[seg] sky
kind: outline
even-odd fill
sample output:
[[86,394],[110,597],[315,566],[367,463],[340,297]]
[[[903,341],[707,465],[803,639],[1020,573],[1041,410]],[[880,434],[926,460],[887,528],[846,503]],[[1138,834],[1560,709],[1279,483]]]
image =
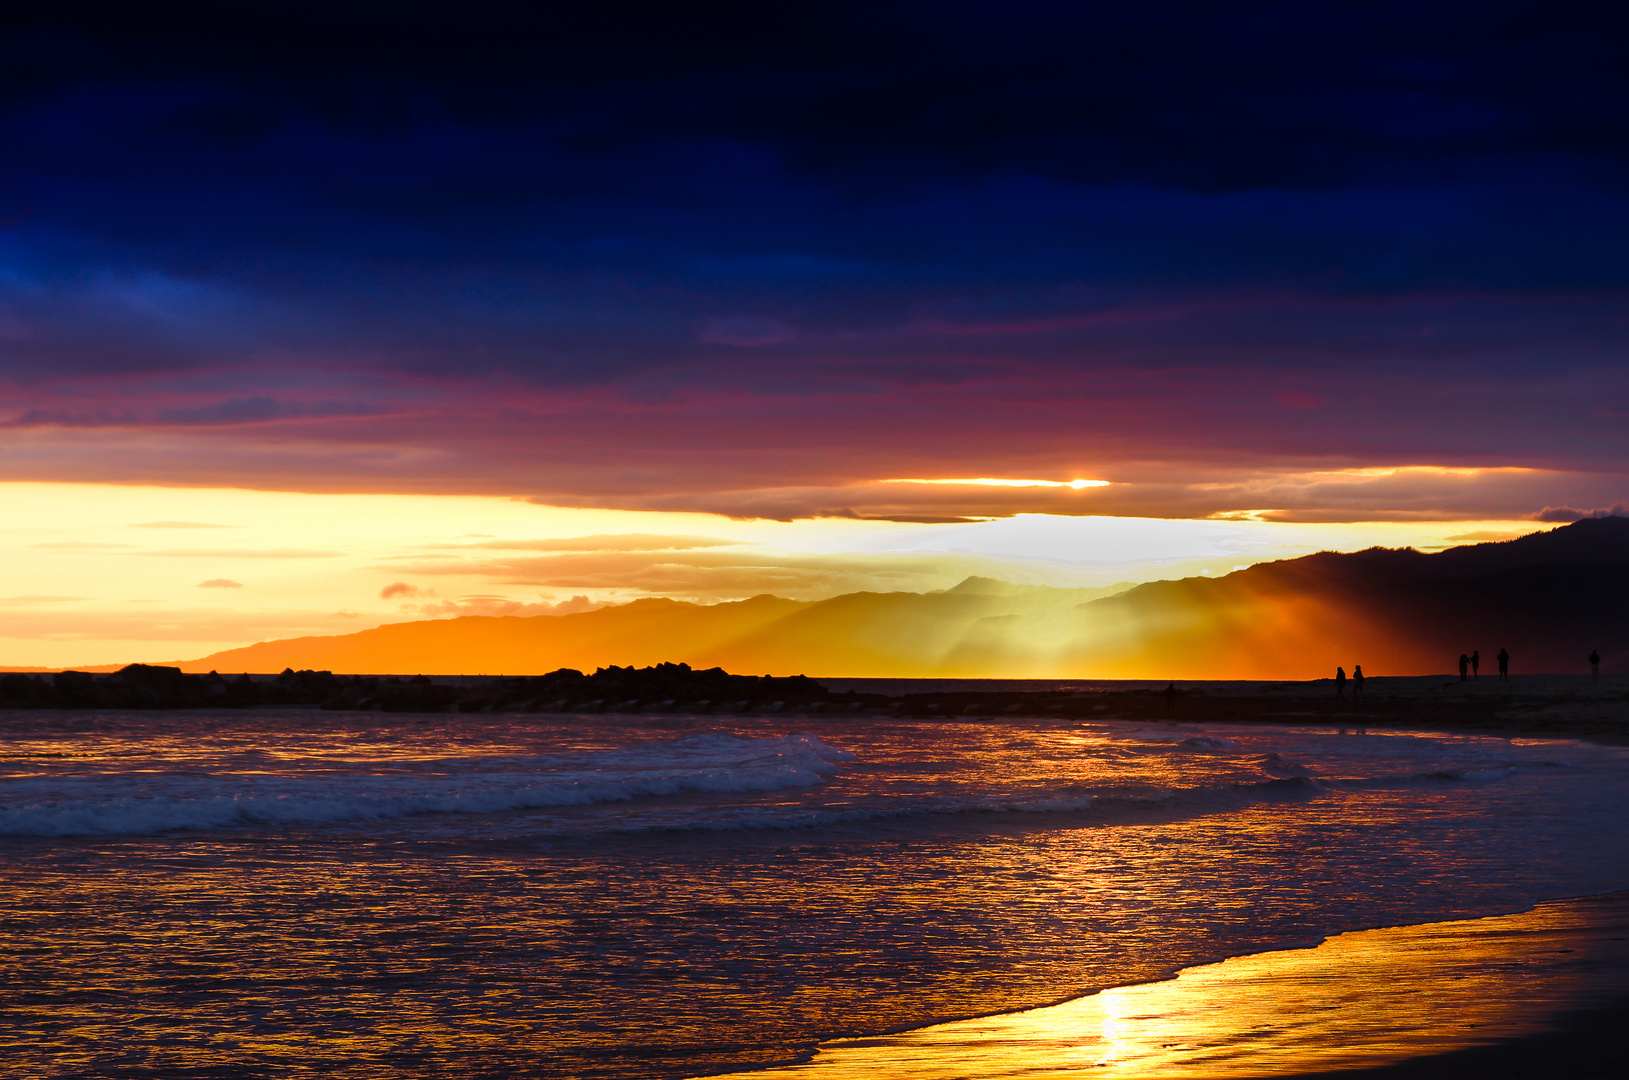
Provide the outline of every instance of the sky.
[[[538,5],[353,2],[22,6],[0,21],[0,476],[5,595],[88,599],[10,602],[0,664],[99,662],[459,610],[446,604],[548,604],[662,594],[714,602],[753,590],[812,597],[855,586],[937,587],[965,565],[1064,582],[1225,568],[1218,527],[1257,555],[1512,535],[1626,503],[1629,181],[1626,18],[1604,3]],[[627,547],[494,556],[469,574],[375,572],[468,532],[501,544],[618,535],[715,537],[855,563],[841,571],[745,572],[723,544],[686,548],[685,574],[656,574]],[[152,603],[190,637],[154,641],[103,614]],[[161,555],[254,548],[322,555]],[[539,566],[594,553],[595,571]],[[880,553],[914,568],[876,576]],[[223,524],[217,529],[147,527],[168,520]]]

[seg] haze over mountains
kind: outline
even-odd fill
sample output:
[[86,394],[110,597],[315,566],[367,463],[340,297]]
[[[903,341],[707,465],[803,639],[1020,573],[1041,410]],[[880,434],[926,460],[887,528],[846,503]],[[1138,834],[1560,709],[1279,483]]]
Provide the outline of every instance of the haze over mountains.
[[901,677],[1116,678],[1315,678],[1361,663],[1369,675],[1449,672],[1460,652],[1480,649],[1488,672],[1498,648],[1509,648],[1516,673],[1581,671],[1592,647],[1601,650],[1604,670],[1629,670],[1629,518],[1590,519],[1511,541],[1466,546],[1435,553],[1377,548],[1350,554],[1327,553],[1253,566],[1219,578],[1193,578],[1106,589],[1060,589],[973,578],[936,593],[854,593],[811,603],[766,596],[708,606],[655,598],[578,614],[529,617],[474,617],[396,624],[347,635],[270,641],[181,663],[184,671],[276,671],[287,667],[362,673],[535,674],[555,669],[678,662],[750,673]]

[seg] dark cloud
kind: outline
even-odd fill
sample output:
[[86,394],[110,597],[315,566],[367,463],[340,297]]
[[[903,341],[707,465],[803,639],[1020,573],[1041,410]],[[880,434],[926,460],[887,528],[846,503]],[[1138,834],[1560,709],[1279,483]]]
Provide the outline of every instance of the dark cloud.
[[[788,489],[837,489],[898,475],[1029,475],[1225,465],[1243,494],[1254,471],[1442,463],[1609,471],[1625,454],[1622,309],[1629,296],[1629,28],[1617,8],[1590,4],[1053,4],[529,5],[348,2],[37,7],[0,23],[0,423],[5,477],[249,484],[335,490],[505,491],[608,505],[667,495],[728,511],[959,520],[1018,504],[981,497],[926,506],[779,497]],[[1209,512],[1198,498],[1146,505],[1161,512]],[[1556,491],[1524,506],[1582,499]]]
[[788,324],[775,319],[746,316],[709,319],[701,334],[701,341],[711,344],[737,345],[747,347],[780,344],[794,340],[797,335],[796,329]]
[[225,425],[263,423],[278,420],[307,417],[318,418],[341,416],[367,416],[379,410],[360,402],[280,402],[269,397],[258,396],[250,398],[235,398],[197,407],[160,409],[156,414],[158,424],[195,425]]
[[1532,520],[1549,523],[1569,523],[1588,518],[1620,517],[1629,516],[1629,503],[1621,502],[1609,507],[1586,510],[1575,509],[1569,506],[1551,507],[1547,506],[1537,514],[1532,515]]
[[[1190,1],[1131,5],[926,3],[668,6],[643,2],[536,8],[489,0],[459,4],[354,2],[148,6],[138,14],[70,5],[13,18],[7,89],[14,98],[97,81],[162,85],[184,75],[196,90],[182,97],[164,130],[174,145],[231,150],[261,145],[299,117],[330,130],[374,136],[424,127],[529,128],[546,120],[559,146],[606,151],[679,138],[775,145],[803,171],[847,171],[851,183],[916,182],[928,161],[940,172],[1012,171],[1096,182],[1140,181],[1212,189],[1319,186],[1345,181],[1399,161],[1428,165],[1511,151],[1614,155],[1629,123],[1621,112],[1623,19],[1610,7],[1591,3],[1375,4],[1310,7],[1281,0],[1220,6]],[[603,179],[567,168],[552,186],[561,193]]]
[[269,397],[258,396],[250,398],[234,398],[206,404],[153,409],[149,416],[130,411],[115,412],[108,410],[85,411],[28,409],[0,423],[0,427],[29,428],[41,427],[98,428],[127,428],[161,426],[203,426],[214,427],[269,423],[288,420],[370,416],[383,410],[360,402],[281,402]]

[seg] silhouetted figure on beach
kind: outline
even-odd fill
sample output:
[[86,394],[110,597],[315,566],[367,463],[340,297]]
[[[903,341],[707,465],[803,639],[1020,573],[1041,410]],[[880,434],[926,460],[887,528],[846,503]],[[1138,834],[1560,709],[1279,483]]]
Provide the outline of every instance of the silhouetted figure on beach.
[[1598,682],[1599,676],[1600,657],[1597,650],[1592,649],[1589,659],[1592,677],[1592,682]]
[[1458,663],[1459,667],[1460,681],[1467,681],[1468,677],[1469,662],[1469,656],[1464,653],[1460,654]]
[[1479,649],[1471,653],[1470,658],[1470,662],[1473,679],[1479,679],[1479,668],[1480,664]]
[[1508,681],[1509,654],[1504,647],[1502,647],[1496,657],[1498,666],[1499,679],[1502,681]]
[[1335,695],[1337,699],[1344,699],[1347,677],[1343,668],[1338,666],[1335,677]]
[[1174,714],[1178,693],[1172,681],[1162,693],[1165,699],[1167,714]]
[[1364,695],[1364,681],[1365,677],[1362,670],[1361,665],[1355,665],[1352,675],[1353,695],[1354,699],[1362,698]]

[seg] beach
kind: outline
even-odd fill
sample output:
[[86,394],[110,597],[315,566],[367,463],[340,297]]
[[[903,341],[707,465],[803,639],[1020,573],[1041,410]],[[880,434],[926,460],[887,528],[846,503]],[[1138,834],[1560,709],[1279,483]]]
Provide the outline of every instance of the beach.
[[[8,898],[0,1074],[20,1076],[388,1076],[680,1078],[829,1060],[831,1041],[1097,999],[1117,987],[1188,985],[1174,975],[1250,957],[1329,957],[1329,945],[1389,930],[1527,913],[1549,900],[1607,894],[1629,887],[1629,841],[1620,825],[1629,790],[1624,749],[1551,731],[1527,735],[1357,726],[1340,717],[1208,720],[1158,716],[990,716],[485,713],[428,715],[265,709],[235,712],[0,711],[0,882]],[[1586,1048],[1622,981],[1608,965],[1585,997],[1550,996],[1531,1016],[1578,1014],[1569,1048]],[[1607,950],[1572,944],[1538,984],[1576,986],[1578,961],[1605,962]],[[1500,1028],[1500,1045],[1545,1048],[1544,1022]],[[1409,1043],[1446,1060],[1480,1061],[1473,1046]],[[1380,980],[1426,977],[1404,949]],[[1388,1005],[1369,1020],[1401,1033],[1407,1020]]]
[[966,1080],[1042,1074],[1062,1080],[1097,1077],[1186,1079],[1333,1074],[1390,1075],[1521,1075],[1524,1068],[1555,1075],[1557,1050],[1565,1046],[1577,1067],[1621,1068],[1629,1058],[1612,1024],[1620,1018],[1629,966],[1629,892],[1547,903],[1515,915],[1362,931],[1333,937],[1312,948],[1258,953],[1185,970],[1172,979],[1120,988],[1028,1012],[964,1020],[891,1035],[839,1040],[823,1045],[809,1063],[737,1075],[777,1080],[907,1079]]

